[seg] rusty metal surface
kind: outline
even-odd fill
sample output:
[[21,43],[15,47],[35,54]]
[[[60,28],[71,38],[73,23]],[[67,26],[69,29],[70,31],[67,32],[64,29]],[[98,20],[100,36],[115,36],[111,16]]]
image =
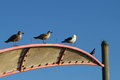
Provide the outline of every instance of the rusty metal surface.
[[26,58],[25,56],[25,62],[24,60],[23,67],[24,65],[23,70],[25,68],[29,68],[33,66],[44,65],[55,63],[56,63],[60,52],[60,48],[56,48],[52,47],[54,48],[50,47],[42,47],[38,48],[31,48],[27,54]]
[[[63,61],[61,61],[66,63],[71,62],[72,64],[73,62],[83,62],[84,61],[85,63],[88,63],[90,60],[91,62],[95,63],[93,62],[94,60],[93,59],[91,60],[89,57],[86,55],[85,54],[82,54],[82,52],[77,51],[69,49],[66,51],[63,59]],[[93,60],[93,61],[92,60]]]
[[31,44],[27,45],[24,45],[8,48],[0,50],[0,77],[1,77],[12,74],[17,73],[24,71],[35,69],[46,67],[54,66],[65,65],[73,65],[78,64],[93,65],[97,65],[103,67],[104,67],[104,65],[100,63],[97,59],[88,53],[80,49],[76,48],[72,46],[63,45],[59,44]]
[[16,71],[18,66],[18,60],[23,49],[19,49],[19,50],[8,51],[6,52],[0,53],[0,75],[10,72]]

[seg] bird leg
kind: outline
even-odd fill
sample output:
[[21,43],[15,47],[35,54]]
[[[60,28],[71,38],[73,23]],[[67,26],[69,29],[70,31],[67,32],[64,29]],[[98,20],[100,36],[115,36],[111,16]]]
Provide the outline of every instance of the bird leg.
[[75,41],[74,46],[76,46],[76,42]]
[[15,40],[13,43],[13,46],[15,46]]
[[72,43],[69,44],[72,46]]
[[43,39],[43,43],[46,43],[44,41]]
[[18,46],[16,44],[16,40],[15,42],[15,46]]
[[13,44],[13,46],[16,46],[16,41],[14,41]]
[[13,41],[13,45],[14,47],[14,43]]

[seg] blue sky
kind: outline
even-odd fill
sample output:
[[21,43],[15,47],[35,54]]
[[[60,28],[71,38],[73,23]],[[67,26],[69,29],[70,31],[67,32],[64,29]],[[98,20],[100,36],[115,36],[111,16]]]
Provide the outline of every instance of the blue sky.
[[[34,40],[33,37],[38,35],[42,33],[46,33],[49,30],[53,31],[53,33],[49,39],[45,42],[52,43],[56,43],[57,39],[57,43],[61,44],[61,41],[67,37],[72,36],[74,33],[78,36],[75,47],[77,47],[86,51],[89,52],[94,48],[96,48],[96,54],[94,55],[97,59],[101,61],[101,44],[102,40],[104,40],[108,41],[109,45],[109,49],[110,71],[110,79],[113,80],[119,80],[120,65],[119,60],[120,52],[119,54],[120,36],[119,38],[120,30],[120,1],[118,0],[18,0],[1,0],[0,3],[0,27],[1,31],[0,38],[0,49],[1,49],[12,46],[12,42],[7,44],[3,42],[8,39],[7,38],[13,34],[17,33],[20,30],[24,32],[23,38],[18,42],[18,45],[29,44],[31,44],[31,39],[33,44],[34,43],[40,43],[43,41],[39,40]],[[63,66],[44,68],[39,69],[20,73],[0,78],[0,80],[41,80],[57,80],[89,80],[102,80],[102,76],[101,67],[97,66],[83,65],[73,65],[71,66]]]

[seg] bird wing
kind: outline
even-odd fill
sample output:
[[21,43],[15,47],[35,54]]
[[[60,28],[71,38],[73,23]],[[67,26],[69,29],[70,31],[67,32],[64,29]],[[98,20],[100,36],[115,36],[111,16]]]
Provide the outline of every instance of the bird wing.
[[15,34],[11,36],[8,40],[9,41],[13,41],[17,38],[17,34]]
[[73,38],[71,37],[68,38],[63,41],[67,42],[71,40]]
[[42,39],[46,36],[48,35],[46,34],[42,34],[38,37],[41,39]]

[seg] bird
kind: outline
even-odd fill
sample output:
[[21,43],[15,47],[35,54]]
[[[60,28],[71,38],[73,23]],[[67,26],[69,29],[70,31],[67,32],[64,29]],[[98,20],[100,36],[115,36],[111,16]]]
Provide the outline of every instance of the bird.
[[75,34],[71,37],[66,38],[63,42],[62,40],[62,43],[70,43],[72,46],[72,42],[73,44],[76,40],[77,36]]
[[18,41],[22,38],[22,34],[25,34],[23,32],[19,31],[17,32],[19,33],[12,35],[12,36],[8,38],[9,39],[4,42],[6,43],[13,42],[14,47],[16,45],[16,41]]
[[95,52],[95,47],[90,54],[93,55]]
[[42,42],[45,43],[44,40],[45,40],[49,38],[52,32],[51,31],[47,31],[49,32],[41,34],[38,36],[33,38],[38,39],[40,39],[44,41]]

